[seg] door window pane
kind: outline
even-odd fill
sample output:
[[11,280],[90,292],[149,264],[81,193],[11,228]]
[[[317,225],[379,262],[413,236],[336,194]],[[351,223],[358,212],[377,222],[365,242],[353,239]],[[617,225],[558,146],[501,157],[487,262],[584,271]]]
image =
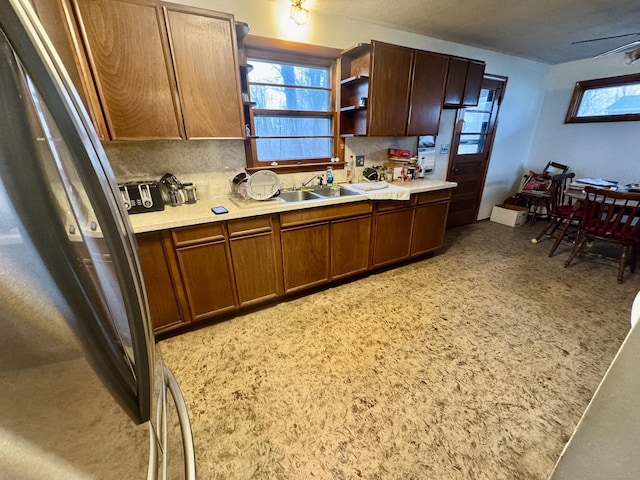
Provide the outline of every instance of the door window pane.
[[471,111],[465,111],[463,116],[464,122],[462,133],[486,133],[487,131],[490,118],[490,113],[477,112]]
[[468,107],[460,110],[458,115],[458,119],[464,120],[462,127],[457,153],[459,155],[470,155],[482,153],[485,145],[489,127],[491,123],[491,118],[495,96],[495,91],[488,89],[482,89],[480,93],[480,98],[477,106]]
[[461,135],[457,153],[459,154],[476,154],[482,152],[485,144],[486,135],[474,134],[465,134],[461,134]]

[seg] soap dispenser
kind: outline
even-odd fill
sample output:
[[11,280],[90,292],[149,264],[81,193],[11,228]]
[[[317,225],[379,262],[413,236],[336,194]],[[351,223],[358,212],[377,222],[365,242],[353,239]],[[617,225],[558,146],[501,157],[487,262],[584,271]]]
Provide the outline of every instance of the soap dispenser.
[[334,182],[334,180],[333,171],[331,166],[329,166],[327,167],[326,176],[326,181],[327,185],[331,186]]

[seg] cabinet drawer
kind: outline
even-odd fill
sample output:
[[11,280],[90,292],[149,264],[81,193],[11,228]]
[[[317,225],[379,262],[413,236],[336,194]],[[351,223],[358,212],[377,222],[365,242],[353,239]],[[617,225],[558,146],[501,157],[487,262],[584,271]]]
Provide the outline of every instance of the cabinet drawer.
[[280,214],[281,227],[286,227],[335,219],[350,216],[355,216],[372,212],[372,206],[370,202],[356,202],[351,204],[329,206],[325,207],[299,210]]
[[428,192],[424,192],[417,195],[417,203],[422,204],[436,201],[449,199],[451,195],[451,189],[441,190]]
[[228,221],[228,229],[230,238],[245,235],[269,232],[272,230],[271,217],[269,216],[263,216],[259,217],[253,217]]
[[412,195],[408,201],[400,200],[378,200],[376,201],[378,212],[405,208],[413,206],[416,204],[416,195]]
[[199,243],[217,241],[221,241],[225,239],[224,227],[223,223],[211,223],[175,229],[172,230],[172,235],[175,246],[180,247],[187,246]]

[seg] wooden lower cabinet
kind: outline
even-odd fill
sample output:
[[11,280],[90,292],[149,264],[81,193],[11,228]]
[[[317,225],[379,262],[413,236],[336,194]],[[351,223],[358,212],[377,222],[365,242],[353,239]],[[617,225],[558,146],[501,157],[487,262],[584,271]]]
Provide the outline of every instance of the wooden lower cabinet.
[[272,218],[268,216],[228,221],[229,240],[239,307],[247,306],[276,298],[280,289],[278,280],[279,276],[276,253],[276,248],[273,229]]
[[191,314],[192,321],[207,319],[215,315],[227,312],[236,308],[236,296],[235,285],[225,226],[224,223],[213,223],[173,229],[171,232],[178,262],[178,274],[181,278]]
[[449,191],[447,191],[445,197],[440,196],[433,199],[437,200],[415,207],[414,226],[412,235],[411,248],[410,252],[411,256],[419,255],[433,251],[441,247],[444,240],[444,233],[447,220],[449,205]]
[[171,272],[169,258],[172,248],[168,232],[155,232],[136,235],[140,263],[144,279],[152,325],[156,333],[172,329],[188,323],[187,317],[181,311],[177,286],[174,282]]
[[408,202],[386,201],[360,202],[287,212],[279,215],[266,215],[179,228],[137,236],[143,273],[146,281],[153,325],[156,333],[167,331],[192,322],[208,319],[245,307],[261,304],[288,294],[302,291],[433,251],[442,246],[451,190],[417,194]]
[[317,224],[307,225],[281,230],[281,244],[284,280],[284,292],[288,293],[322,284],[328,282],[330,277],[330,226],[329,221]]
[[330,270],[332,279],[337,279],[358,273],[366,271],[368,268],[370,249],[371,225],[371,215],[366,215],[361,217],[336,220],[331,223],[331,261]]
[[376,221],[375,232],[375,243],[373,255],[373,266],[380,266],[396,262],[404,259],[408,257],[410,253],[410,246],[414,211],[413,207],[407,207],[401,209],[378,212]]
[[229,258],[227,245],[225,241],[213,243],[207,243],[177,249],[177,255],[184,284],[187,298],[194,322],[200,320],[235,309],[236,305],[234,283]]

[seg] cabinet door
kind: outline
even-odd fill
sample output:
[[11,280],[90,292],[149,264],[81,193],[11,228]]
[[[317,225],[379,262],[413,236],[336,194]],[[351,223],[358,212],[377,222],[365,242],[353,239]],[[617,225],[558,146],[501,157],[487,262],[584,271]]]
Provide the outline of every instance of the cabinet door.
[[447,56],[423,51],[416,51],[415,55],[407,132],[407,136],[438,135],[446,78],[449,60]]
[[173,72],[168,55],[166,36],[160,10],[155,2],[147,2],[143,0],[74,0],[89,59],[91,64],[111,138],[115,140],[134,139],[183,138],[183,128]]
[[415,212],[413,236],[411,246],[411,255],[416,255],[432,251],[438,249],[442,244],[444,237],[449,202],[436,202],[438,203],[427,204],[416,207]]
[[108,134],[104,118],[93,79],[87,62],[86,53],[82,44],[69,0],[52,1],[48,0],[31,0],[35,10],[42,24],[66,68],[67,72],[90,116],[100,139],[108,141]]
[[368,134],[374,136],[404,136],[406,130],[413,55],[413,50],[408,48],[379,42],[372,42],[372,70],[369,82],[368,129]]
[[458,107],[462,105],[469,61],[467,59],[456,57],[451,57],[449,61],[449,66],[446,84],[444,105],[448,107]]
[[281,232],[281,240],[284,276],[284,288],[287,293],[328,282],[329,278],[330,259],[329,230],[329,222],[283,230]]
[[182,109],[187,138],[228,137],[243,138],[244,132],[237,52],[233,15],[173,5],[164,6]]
[[277,296],[277,272],[275,256],[275,249],[273,232],[262,234],[232,239],[230,242],[239,306],[244,306],[272,299]]
[[485,69],[485,63],[480,61],[455,57],[451,57],[450,60],[446,86],[444,105],[445,107],[456,108],[464,106],[473,106],[478,104],[479,96]]
[[375,234],[375,243],[373,259],[373,265],[376,266],[394,262],[408,257],[410,252],[410,246],[413,221],[413,207],[399,210],[395,210],[378,213],[377,216]]
[[474,60],[470,60],[467,72],[465,87],[462,103],[463,106],[474,106],[478,105],[479,97],[484,75],[485,68],[485,64],[486,63]]
[[194,320],[200,320],[235,309],[236,305],[234,284],[226,242],[219,242],[215,243],[207,243],[178,249],[177,254],[186,292],[187,298]]
[[336,279],[367,270],[368,266],[370,247],[371,215],[363,217],[333,221],[331,225],[331,275],[332,279]]
[[156,333],[167,330],[188,323],[181,311],[177,293],[177,289],[172,277],[166,250],[164,246],[163,233],[148,233],[136,235],[140,263],[145,282],[145,286],[153,328]]

